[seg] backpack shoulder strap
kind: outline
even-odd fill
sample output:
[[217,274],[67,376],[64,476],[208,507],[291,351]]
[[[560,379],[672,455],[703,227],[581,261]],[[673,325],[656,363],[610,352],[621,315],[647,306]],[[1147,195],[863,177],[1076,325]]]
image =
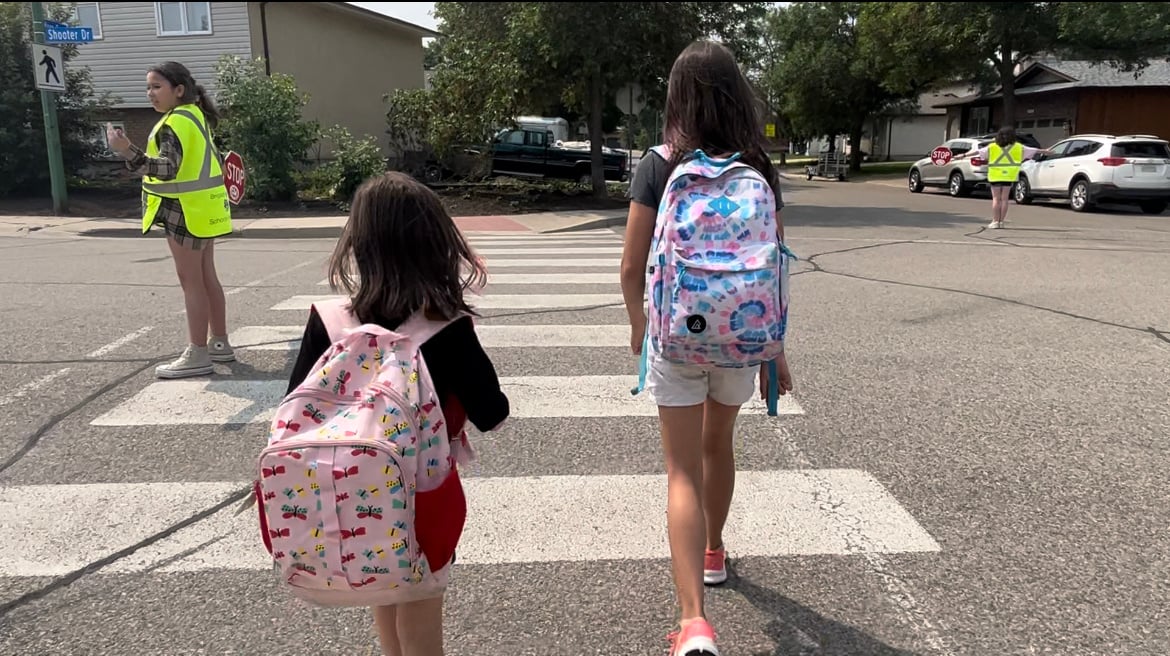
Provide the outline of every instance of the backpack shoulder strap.
[[322,320],[331,341],[335,342],[343,337],[345,331],[358,327],[360,323],[350,310],[350,304],[349,299],[339,298],[312,304],[312,307]]
[[418,311],[395,331],[408,337],[419,348],[429,340],[448,326],[464,316],[460,314],[449,320],[431,320],[426,317],[424,312]]

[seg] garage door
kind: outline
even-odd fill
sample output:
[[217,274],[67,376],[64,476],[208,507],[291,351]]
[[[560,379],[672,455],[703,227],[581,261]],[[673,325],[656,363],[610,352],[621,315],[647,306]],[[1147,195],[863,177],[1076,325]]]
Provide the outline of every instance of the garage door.
[[1041,146],[1046,148],[1065,138],[1066,134],[1065,127],[1066,119],[1060,118],[1053,119],[1027,119],[1019,121],[1017,131],[1023,133],[1030,133],[1040,142]]

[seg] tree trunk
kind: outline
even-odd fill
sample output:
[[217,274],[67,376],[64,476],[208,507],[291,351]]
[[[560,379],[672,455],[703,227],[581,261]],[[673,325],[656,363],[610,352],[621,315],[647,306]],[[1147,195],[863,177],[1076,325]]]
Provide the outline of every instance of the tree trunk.
[[592,184],[594,196],[602,199],[608,195],[604,175],[602,151],[604,138],[602,126],[604,107],[602,93],[601,71],[598,67],[592,72],[589,87],[589,126]]
[[1012,58],[1009,54],[999,64],[1003,101],[1003,115],[998,122],[1000,127],[1009,126],[1014,126],[1016,121],[1015,112],[1015,84]]
[[849,138],[850,148],[850,172],[860,172],[862,155],[861,148],[861,142],[863,134],[865,117],[857,120],[850,132]]

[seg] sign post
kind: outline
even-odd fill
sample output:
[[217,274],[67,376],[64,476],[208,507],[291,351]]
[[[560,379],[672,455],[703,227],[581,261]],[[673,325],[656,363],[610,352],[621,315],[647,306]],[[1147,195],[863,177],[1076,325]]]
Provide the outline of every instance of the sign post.
[[65,73],[63,59],[60,48],[45,45],[45,14],[42,2],[32,2],[33,36],[32,59],[36,86],[40,91],[54,211],[59,216],[67,211],[68,205],[66,182],[61,149],[56,93],[65,91]]
[[242,158],[235,152],[229,151],[224,160],[223,173],[224,181],[230,203],[238,206],[243,198],[245,190],[246,175]]

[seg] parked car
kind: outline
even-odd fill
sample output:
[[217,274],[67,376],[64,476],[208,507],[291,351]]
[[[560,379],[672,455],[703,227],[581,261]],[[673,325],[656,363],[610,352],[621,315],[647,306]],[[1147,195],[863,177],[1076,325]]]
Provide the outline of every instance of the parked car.
[[[945,187],[951,196],[960,197],[969,195],[974,189],[987,189],[987,160],[980,158],[974,158],[955,160],[955,156],[983,148],[994,140],[995,134],[978,137],[964,137],[949,140],[940,146],[951,151],[952,159],[947,163],[939,166],[934,163],[929,153],[911,165],[908,176],[909,190],[913,193],[919,193],[926,187]],[[1016,134],[1020,142],[1030,147],[1041,148],[1039,142],[1029,133]]]
[[[591,181],[591,154],[587,143],[567,145],[563,142],[553,141],[553,132],[537,129],[502,130],[494,139],[491,148],[493,174],[528,177],[571,179],[587,183]],[[627,161],[628,155],[609,148],[603,148],[603,171],[605,180],[624,182],[628,180]]]
[[1071,208],[1079,213],[1090,210],[1098,203],[1106,202],[1138,205],[1145,214],[1162,214],[1170,203],[1170,143],[1154,135],[1126,135],[1122,136],[1087,134],[1071,136],[1050,148],[1051,153],[1023,163],[1013,196],[1017,203],[1026,204],[1037,198],[1068,198]]

